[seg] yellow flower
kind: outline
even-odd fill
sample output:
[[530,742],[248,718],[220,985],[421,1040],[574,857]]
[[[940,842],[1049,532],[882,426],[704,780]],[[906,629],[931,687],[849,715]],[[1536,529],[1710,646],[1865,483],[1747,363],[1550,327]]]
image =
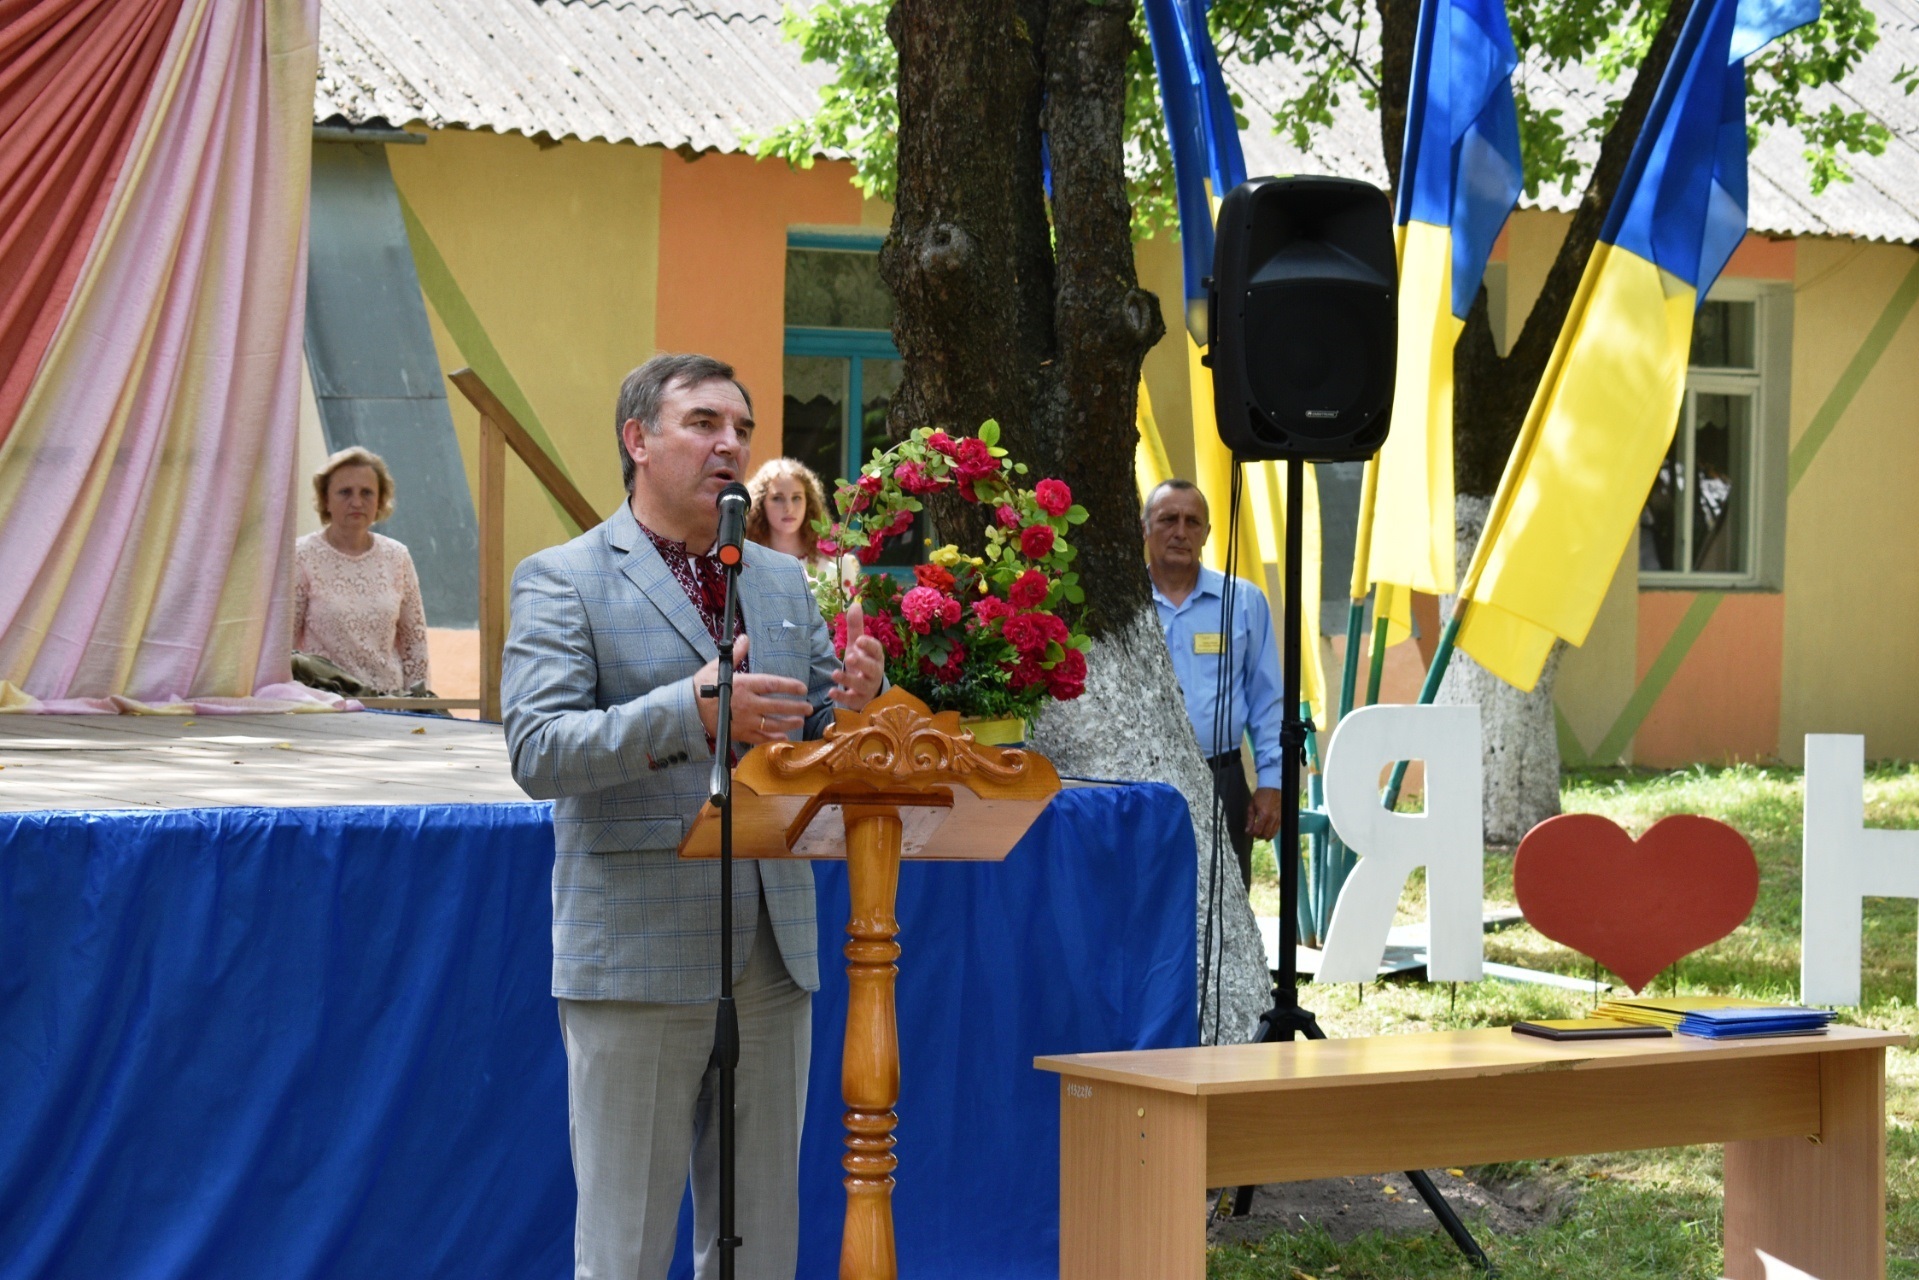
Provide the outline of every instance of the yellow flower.
[[955,544],[948,544],[930,553],[928,558],[931,563],[950,569],[965,559]]

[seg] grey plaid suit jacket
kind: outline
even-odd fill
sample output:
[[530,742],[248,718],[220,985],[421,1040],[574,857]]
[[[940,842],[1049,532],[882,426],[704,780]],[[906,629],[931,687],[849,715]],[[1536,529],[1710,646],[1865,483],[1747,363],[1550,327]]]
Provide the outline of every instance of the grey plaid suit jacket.
[[[553,798],[557,854],[553,876],[553,995],[565,998],[696,1004],[718,998],[719,868],[714,862],[681,862],[675,848],[706,799],[712,756],[695,708],[694,673],[717,653],[698,613],[624,503],[608,520],[578,538],[525,559],[514,573],[502,689],[506,736],[514,778],[532,798]],[[804,680],[814,707],[804,735],[816,738],[831,721],[830,679],[839,664],[798,560],[749,542],[738,584],[752,671]],[[798,986],[818,990],[815,905],[811,867],[802,861],[735,863],[733,950],[737,979],[746,966],[762,889],[784,962]]]

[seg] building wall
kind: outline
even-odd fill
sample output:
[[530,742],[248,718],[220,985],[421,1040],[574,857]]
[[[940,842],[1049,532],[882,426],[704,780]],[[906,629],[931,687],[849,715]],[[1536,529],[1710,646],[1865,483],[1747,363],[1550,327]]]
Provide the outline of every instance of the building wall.
[[1789,499],[1783,632],[1783,678],[1778,753],[1795,764],[1803,757],[1803,735],[1812,732],[1864,733],[1868,758],[1919,758],[1919,666],[1911,659],[1919,629],[1919,397],[1919,318],[1912,313],[1919,293],[1919,255],[1908,247],[1807,241],[1799,246],[1795,291],[1793,439],[1796,481]]
[[[599,512],[612,511],[623,497],[614,433],[614,403],[623,375],[659,350],[701,350],[732,361],[755,398],[757,460],[780,455],[784,264],[787,229],[798,225],[886,225],[886,206],[862,200],[845,163],[821,162],[808,171],[736,155],[683,156],[660,148],[565,139],[557,143],[478,131],[423,131],[426,145],[389,147],[443,371],[472,366],[542,443]],[[572,537],[575,531],[526,468],[508,459],[506,564]],[[477,490],[478,416],[456,391],[450,397],[469,483]]]
[[[545,447],[597,511],[611,511],[623,494],[613,438],[612,410],[619,379],[655,349],[662,153],[656,149],[581,142],[542,143],[517,135],[443,129],[427,133],[426,145],[388,147],[395,183],[411,216],[408,229],[443,371],[472,366]],[[508,458],[506,556],[508,568],[535,551],[570,538],[575,532],[524,466]],[[477,494],[478,415],[456,390],[449,395],[469,481]]]
[[[1908,550],[1919,543],[1919,516],[1908,496],[1919,479],[1919,324],[1908,315],[1919,289],[1919,256],[1906,248],[1831,241],[1774,242],[1750,235],[1726,270],[1725,278],[1792,283],[1789,494],[1784,509],[1785,570],[1783,591],[1702,592],[1637,589],[1636,556],[1629,550],[1584,647],[1568,652],[1555,686],[1562,745],[1568,762],[1666,767],[1701,761],[1800,761],[1807,731],[1864,732],[1873,758],[1919,755],[1919,669],[1906,658],[1919,620],[1919,567]],[[1508,337],[1516,336],[1569,221],[1562,216],[1522,213],[1513,220],[1507,252]]]

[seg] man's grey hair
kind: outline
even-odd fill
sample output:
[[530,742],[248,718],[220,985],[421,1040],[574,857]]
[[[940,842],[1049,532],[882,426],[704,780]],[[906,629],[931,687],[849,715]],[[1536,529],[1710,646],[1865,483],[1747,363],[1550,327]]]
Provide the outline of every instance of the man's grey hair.
[[[1142,521],[1149,519],[1155,503],[1164,491],[1185,491],[1200,492],[1197,485],[1186,479],[1175,477],[1160,482],[1149,492],[1142,506]],[[1206,506],[1204,494],[1200,493],[1202,505]]]
[[630,496],[633,488],[634,463],[624,444],[623,429],[625,421],[638,419],[650,434],[660,431],[658,416],[664,395],[671,385],[695,386],[708,381],[722,379],[731,382],[740,393],[750,413],[752,406],[750,394],[736,376],[733,366],[717,359],[699,354],[659,354],[630,372],[623,381],[616,405],[616,445],[619,453],[625,490]]

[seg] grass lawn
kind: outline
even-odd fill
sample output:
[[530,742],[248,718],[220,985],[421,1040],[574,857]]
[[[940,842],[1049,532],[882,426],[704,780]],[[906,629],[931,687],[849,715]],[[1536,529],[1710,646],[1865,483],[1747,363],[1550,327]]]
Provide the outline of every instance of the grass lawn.
[[[1748,837],[1758,857],[1762,886],[1750,920],[1727,939],[1681,962],[1676,979],[1681,992],[1734,993],[1786,1002],[1797,998],[1802,784],[1798,770],[1736,766],[1665,773],[1616,769],[1567,774],[1561,794],[1566,811],[1605,814],[1636,835],[1665,815],[1693,813],[1725,820]],[[1581,1189],[1575,1208],[1556,1225],[1505,1238],[1475,1232],[1505,1278],[1631,1278],[1720,1278],[1721,1158],[1719,1148],[1691,1148],[1547,1161],[1510,1168],[1576,1181]],[[1302,994],[1331,1036],[1346,1036],[1508,1024],[1521,1017],[1579,1016],[1586,1002],[1574,993],[1488,981],[1476,984],[1395,983],[1309,987]],[[1437,1231],[1421,1238],[1367,1236],[1340,1247],[1322,1233],[1278,1233],[1254,1244],[1217,1246],[1209,1256],[1208,1275],[1219,1280],[1412,1280],[1477,1274]],[[1888,1275],[1919,1280],[1919,1052],[1895,1049],[1888,1054]],[[1840,1012],[1840,1021],[1918,1033],[1914,902],[1875,899],[1864,916],[1864,1006]],[[1865,805],[1868,825],[1919,829],[1919,764],[1870,767]],[[1590,974],[1591,962],[1520,925],[1487,936],[1487,959],[1577,975]],[[1487,905],[1512,904],[1510,851],[1490,850],[1485,864]],[[1256,871],[1255,906],[1264,915],[1276,911],[1277,887],[1270,858]],[[1401,920],[1424,918],[1423,886],[1410,883],[1401,904]],[[1675,977],[1669,971],[1652,988],[1664,994]]]

